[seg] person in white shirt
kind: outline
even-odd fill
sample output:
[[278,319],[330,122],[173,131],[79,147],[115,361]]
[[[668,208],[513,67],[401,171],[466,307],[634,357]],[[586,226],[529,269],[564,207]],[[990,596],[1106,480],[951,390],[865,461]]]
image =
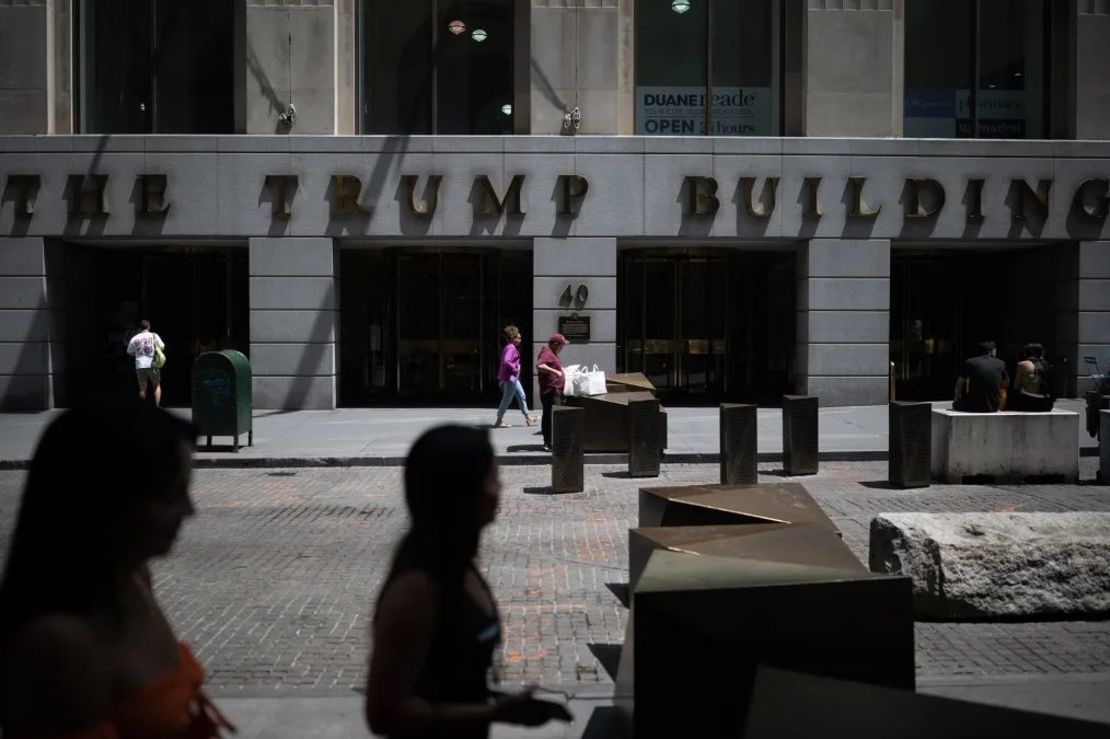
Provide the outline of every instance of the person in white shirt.
[[150,322],[145,319],[140,322],[141,331],[130,339],[126,352],[134,358],[140,398],[146,399],[148,385],[153,386],[155,406],[160,406],[161,398],[160,375],[160,369],[154,365],[155,346],[164,352],[165,345],[160,336],[150,330],[151,326]]

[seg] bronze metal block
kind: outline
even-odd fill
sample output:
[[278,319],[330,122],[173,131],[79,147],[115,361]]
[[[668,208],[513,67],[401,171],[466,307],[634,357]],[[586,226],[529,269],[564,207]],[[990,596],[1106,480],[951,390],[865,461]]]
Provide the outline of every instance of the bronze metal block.
[[582,443],[585,414],[584,409],[565,406],[555,406],[552,410],[552,491],[556,493],[579,492],[584,491],[584,452]]
[[721,404],[719,412],[720,439],[720,483],[725,484],[754,484],[758,482],[757,458],[757,406],[748,404]]
[[1083,739],[1108,736],[1107,725],[1078,719],[944,697],[761,666],[756,673],[743,739],[809,739],[816,736],[825,739],[918,739],[998,737],[1017,739],[1043,739],[1050,736]]
[[636,737],[737,737],[744,727],[757,668],[762,664],[912,691],[915,681],[912,585],[907,577],[878,576],[862,571],[775,561],[681,554],[668,551],[653,552],[632,595],[629,634],[622,655],[618,686],[633,685],[632,725]]
[[652,527],[629,529],[630,588],[634,589],[652,553],[659,549],[694,556],[713,556],[738,559],[750,559],[814,565],[866,572],[867,568],[860,562],[834,530],[814,525],[779,523],[754,523],[737,525]]
[[889,406],[888,441],[888,480],[893,485],[904,488],[930,486],[932,404],[927,402],[915,402],[893,401]]
[[652,382],[643,373],[637,372],[629,373],[607,374],[606,379],[607,390],[609,393],[634,391],[636,390],[654,393],[656,389]]
[[[608,393],[595,396],[574,396],[566,398],[566,406],[583,408],[586,415],[584,433],[584,451],[589,452],[616,452],[625,453],[629,452],[630,403],[643,400],[654,400],[654,396],[651,392],[630,390],[626,392]],[[665,432],[659,441],[661,449],[666,447]]]
[[658,477],[660,471],[661,455],[661,444],[658,437],[660,429],[659,419],[660,409],[659,401],[653,398],[635,400],[629,403],[629,442],[628,471],[630,477]]
[[782,523],[809,524],[836,531],[836,527],[800,483],[765,483],[756,485],[700,485],[640,488],[639,523],[640,527],[719,525],[729,525],[755,523]]
[[818,435],[819,431],[818,412],[818,398],[814,396],[805,396],[783,395],[783,461],[785,473],[792,476],[814,474],[818,473]]

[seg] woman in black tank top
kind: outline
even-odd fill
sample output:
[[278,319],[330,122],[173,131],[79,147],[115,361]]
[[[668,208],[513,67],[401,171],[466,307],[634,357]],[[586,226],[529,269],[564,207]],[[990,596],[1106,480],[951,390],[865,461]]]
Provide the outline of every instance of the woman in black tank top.
[[500,642],[500,621],[492,593],[474,564],[482,529],[494,520],[501,488],[487,432],[459,426],[442,426],[423,434],[410,450],[405,467],[405,495],[412,525],[397,549],[391,569],[379,595],[373,625],[373,647],[368,678],[365,709],[370,731],[392,737],[419,738],[444,737],[485,738],[493,721],[538,726],[553,717],[552,704],[533,699],[530,691],[493,700],[487,684],[494,653]]

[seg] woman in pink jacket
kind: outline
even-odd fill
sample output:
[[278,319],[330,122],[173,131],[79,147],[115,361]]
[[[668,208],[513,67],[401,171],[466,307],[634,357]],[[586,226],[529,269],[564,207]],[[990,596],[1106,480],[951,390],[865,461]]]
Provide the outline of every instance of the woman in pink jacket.
[[521,359],[518,347],[522,340],[522,336],[518,328],[514,325],[505,326],[504,333],[507,340],[501,354],[497,378],[502,391],[502,396],[498,409],[494,428],[506,428],[511,426],[503,421],[503,417],[515,394],[527,426],[532,426],[537,422],[530,416],[523,388],[520,383]]

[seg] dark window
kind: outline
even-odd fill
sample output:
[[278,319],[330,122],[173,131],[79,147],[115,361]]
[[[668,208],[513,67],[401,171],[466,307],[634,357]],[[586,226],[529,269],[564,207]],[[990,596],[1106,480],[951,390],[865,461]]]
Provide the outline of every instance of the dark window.
[[234,128],[233,3],[222,0],[82,0],[79,13],[80,73],[80,130],[85,133],[231,133]]
[[1045,136],[1046,99],[1046,55],[1048,26],[1044,0],[908,0],[906,7],[905,56],[904,135],[910,137],[961,138],[1039,138]]
[[779,119],[780,84],[779,65],[780,4],[778,0],[643,0],[636,5],[636,133],[654,135],[704,135],[707,130],[713,135],[776,135],[780,132]]
[[368,134],[508,134],[513,132],[513,0],[362,0],[362,84],[362,130]]

